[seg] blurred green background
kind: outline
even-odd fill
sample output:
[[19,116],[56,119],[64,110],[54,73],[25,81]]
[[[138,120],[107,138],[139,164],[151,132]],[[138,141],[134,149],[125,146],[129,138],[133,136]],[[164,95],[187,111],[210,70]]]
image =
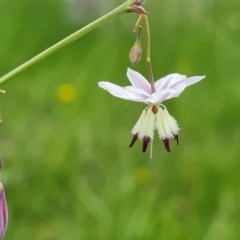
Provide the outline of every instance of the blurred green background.
[[[126,14],[117,17],[8,82],[1,87],[7,91],[7,95],[1,95],[1,111],[3,122],[1,133],[0,151],[4,159],[4,165],[0,177],[5,187],[9,209],[9,225],[5,240],[86,240],[136,240],[140,239],[189,240],[240,240],[240,210],[240,113],[239,109],[240,99],[240,0],[169,0],[155,1],[147,0],[145,7],[149,12],[152,37],[152,62],[156,79],[174,71],[190,75],[207,75],[207,79],[187,89],[179,98],[170,100],[165,103],[169,111],[178,121],[181,127],[180,146],[176,147],[171,141],[172,153],[168,154],[156,136],[154,143],[154,159],[149,162],[149,153],[142,154],[140,141],[131,149],[127,148],[131,138],[130,131],[140,115],[144,105],[114,98],[97,86],[98,81],[105,80],[127,86],[126,70],[130,65],[128,61],[128,51],[136,39],[132,31],[137,14]],[[99,0],[26,0],[16,1],[0,0],[0,75],[3,75],[36,54],[115,7],[123,1]],[[144,60],[135,69],[147,76],[146,66]]]

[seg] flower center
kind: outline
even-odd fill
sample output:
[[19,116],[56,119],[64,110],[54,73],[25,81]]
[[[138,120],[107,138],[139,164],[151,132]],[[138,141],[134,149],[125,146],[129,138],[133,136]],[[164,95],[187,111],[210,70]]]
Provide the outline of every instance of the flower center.
[[158,107],[154,105],[153,107],[152,105],[152,109],[151,109],[154,114],[157,114],[158,110]]

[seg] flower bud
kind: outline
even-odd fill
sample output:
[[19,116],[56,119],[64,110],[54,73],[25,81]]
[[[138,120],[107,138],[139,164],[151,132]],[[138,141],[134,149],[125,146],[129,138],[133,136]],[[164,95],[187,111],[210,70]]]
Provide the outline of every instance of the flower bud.
[[6,199],[3,186],[1,182],[0,183],[0,240],[2,240],[5,234],[7,228],[8,222],[8,211]]
[[140,62],[142,55],[142,50],[140,42],[136,41],[132,48],[130,50],[129,55],[129,59],[132,65],[136,65]]

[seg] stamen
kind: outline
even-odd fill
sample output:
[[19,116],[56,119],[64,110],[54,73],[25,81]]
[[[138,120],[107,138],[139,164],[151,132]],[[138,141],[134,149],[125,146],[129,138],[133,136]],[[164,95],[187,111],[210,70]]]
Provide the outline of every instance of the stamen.
[[174,139],[176,144],[179,145],[179,140],[178,135],[174,135]]
[[142,152],[146,152],[148,145],[151,139],[149,136],[144,136],[143,141]]
[[135,134],[134,134],[131,142],[129,146],[130,147],[132,147],[134,145],[138,138],[138,133],[137,133]]
[[163,139],[163,140],[166,151],[171,152],[169,143],[169,139],[167,138]]
[[153,141],[151,141],[150,146],[150,160],[154,159],[153,158]]

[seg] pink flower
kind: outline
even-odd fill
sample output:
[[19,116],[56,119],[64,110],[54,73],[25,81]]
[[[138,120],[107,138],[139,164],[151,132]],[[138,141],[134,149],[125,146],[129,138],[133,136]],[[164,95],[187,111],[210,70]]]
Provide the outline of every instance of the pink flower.
[[5,234],[7,228],[8,222],[8,211],[6,199],[3,186],[1,182],[0,184],[0,240],[2,240]]
[[[130,86],[122,87],[109,82],[99,82],[98,86],[106,90],[111,94],[116,97],[132,101],[146,103],[144,104],[150,105],[144,109],[139,119],[132,130],[133,138],[130,147],[132,147],[138,138],[143,140],[143,144],[142,151],[145,152],[149,143],[152,142],[155,128],[158,132],[159,137],[164,143],[166,150],[170,152],[169,139],[173,137],[178,145],[178,136],[179,128],[177,122],[168,112],[166,108],[162,103],[164,101],[179,96],[183,92],[185,88],[205,78],[205,76],[197,76],[189,77],[176,73],[170,74],[156,81],[155,86],[156,91],[152,93],[150,83],[139,73],[130,69],[127,70],[127,75],[132,85]],[[152,159],[152,152],[150,157]]]

